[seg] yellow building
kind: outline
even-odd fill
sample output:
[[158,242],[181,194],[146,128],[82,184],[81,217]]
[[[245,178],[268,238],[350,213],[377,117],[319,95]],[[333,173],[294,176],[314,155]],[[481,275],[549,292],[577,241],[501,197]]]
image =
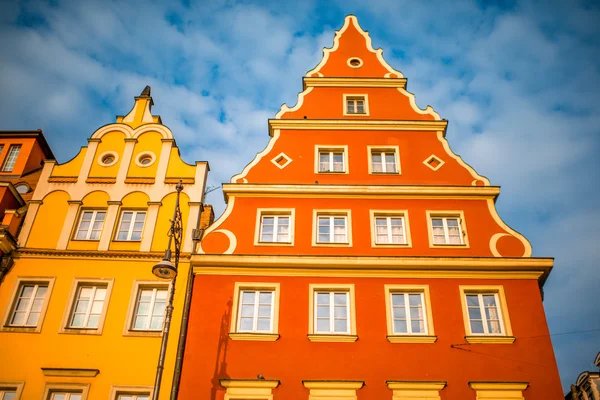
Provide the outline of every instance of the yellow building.
[[84,400],[129,399],[145,400],[151,396],[157,366],[169,281],[157,279],[152,273],[152,267],[163,257],[176,199],[176,184],[181,180],[184,186],[180,199],[183,227],[183,242],[174,300],[174,309],[160,398],[169,399],[174,371],[194,233],[199,226],[208,165],[205,161],[189,165],[182,161],[172,133],[150,109],[153,103],[148,86],[135,101],[133,109],[125,116],[97,130],[74,158],[63,164],[46,161],[18,239],[20,248],[14,252],[15,264],[0,286],[0,399]]

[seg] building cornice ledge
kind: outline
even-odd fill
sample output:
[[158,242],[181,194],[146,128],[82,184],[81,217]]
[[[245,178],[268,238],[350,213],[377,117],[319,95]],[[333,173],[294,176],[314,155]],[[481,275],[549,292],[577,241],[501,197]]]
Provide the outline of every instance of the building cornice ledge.
[[230,195],[238,196],[275,195],[296,195],[300,194],[309,195],[324,195],[328,197],[334,197],[339,195],[367,197],[374,196],[391,196],[426,197],[432,196],[437,197],[469,197],[496,198],[500,192],[500,187],[496,186],[440,186],[418,185],[317,185],[311,184],[303,185],[230,183],[223,183],[222,188],[226,198]]
[[310,87],[341,87],[380,88],[384,87],[391,88],[406,88],[407,78],[376,78],[354,77],[304,77],[303,82],[304,90]]
[[[102,259],[125,260],[160,260],[164,256],[163,252],[147,252],[125,251],[100,251],[64,250],[44,249],[22,248],[13,253],[14,258],[46,258],[69,259]],[[189,253],[185,254],[181,253],[180,261],[187,261],[191,258]]]
[[357,277],[384,277],[463,278],[512,279],[537,279],[542,285],[553,266],[553,258],[510,258],[488,257],[409,257],[333,256],[274,255],[216,255],[194,254],[190,259],[195,274],[206,275],[285,276],[334,276]]
[[364,130],[368,130],[405,131],[441,131],[445,133],[448,123],[446,120],[421,120],[417,121],[399,120],[383,120],[361,119],[268,119],[269,133],[272,137],[275,130]]

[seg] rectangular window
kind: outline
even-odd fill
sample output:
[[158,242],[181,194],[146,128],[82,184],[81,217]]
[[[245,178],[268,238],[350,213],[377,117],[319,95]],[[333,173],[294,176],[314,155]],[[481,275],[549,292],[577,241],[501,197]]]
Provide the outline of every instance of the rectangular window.
[[416,292],[394,292],[390,293],[391,298],[393,334],[406,335],[427,335],[427,323],[424,305],[424,294]]
[[0,144],[0,154],[3,152],[4,146],[3,144]]
[[497,293],[466,293],[466,300],[470,329],[472,335],[504,335],[504,332],[501,313],[498,306],[499,302]]
[[377,216],[375,219],[375,244],[407,244],[404,223],[404,218],[400,216]]
[[132,330],[153,331],[161,331],[163,327],[163,323],[168,293],[168,288],[153,288],[144,287],[139,288],[133,317]]
[[230,330],[229,337],[233,340],[274,341],[279,340],[278,327],[279,301],[280,284],[273,282],[264,282],[260,283],[248,282],[236,282],[233,295],[233,306],[231,315]]
[[319,172],[345,172],[344,157],[344,152],[336,150],[334,151],[319,151]]
[[50,392],[49,395],[48,399],[51,400],[82,400],[82,394],[80,393],[64,392]]
[[26,327],[37,327],[45,302],[48,289],[48,283],[32,283],[28,282],[21,284],[14,302],[13,310],[8,324],[9,326]]
[[99,240],[105,218],[106,212],[104,211],[94,211],[91,210],[87,211],[83,211],[81,214],[80,221],[76,232],[75,239],[78,240]]
[[310,313],[308,338],[312,341],[353,342],[357,340],[356,323],[354,285],[350,284],[330,285],[332,284],[309,284],[309,290],[310,296],[309,307]]
[[513,343],[516,339],[512,335],[512,331],[505,294],[502,286],[490,285],[473,286],[459,286],[466,335],[465,340],[469,343],[486,343],[509,344]]
[[21,147],[20,145],[16,146],[10,146],[9,151],[7,155],[3,166],[2,169],[3,172],[11,172],[13,169],[19,154]]
[[146,214],[146,211],[123,211],[121,215],[117,236],[116,240],[123,241],[140,241],[142,236]]
[[366,96],[362,95],[344,95],[345,103],[345,110],[344,115],[368,115],[368,109],[366,100]]
[[117,394],[116,400],[149,400],[150,396],[149,394]]
[[290,225],[290,215],[264,215],[261,217],[260,234],[260,242],[272,242],[287,243],[291,242]]
[[459,218],[443,217],[435,217],[431,219],[433,235],[433,244],[463,244]]
[[389,151],[371,150],[371,165],[373,173],[397,173],[396,158],[396,153]]
[[347,224],[347,216],[340,216],[331,215],[333,216],[326,215],[328,216],[317,216],[318,224],[317,243],[348,243]]
[[96,329],[99,327],[101,316],[104,310],[107,290],[107,286],[80,284],[77,289],[77,294],[72,307],[72,311],[70,320],[68,324],[68,328]]
[[349,292],[344,292],[314,291],[316,309],[315,318],[315,333],[319,334],[321,333],[330,334],[334,333],[341,334],[350,334],[349,307]]
[[0,400],[15,400],[16,398],[16,388],[15,390],[9,389],[4,389],[0,388]]
[[274,291],[268,290],[241,290],[240,294],[239,313],[239,318],[237,324],[237,332],[273,333],[273,327],[274,297]]

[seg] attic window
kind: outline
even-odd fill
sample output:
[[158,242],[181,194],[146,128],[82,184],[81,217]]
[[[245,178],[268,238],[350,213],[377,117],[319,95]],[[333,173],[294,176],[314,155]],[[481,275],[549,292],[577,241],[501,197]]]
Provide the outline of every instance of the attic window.
[[114,165],[118,160],[118,156],[115,152],[109,151],[101,154],[98,158],[98,162],[103,166],[108,167]]
[[352,57],[347,60],[347,64],[352,68],[359,68],[363,65],[363,61],[359,58],[355,57]]
[[357,115],[362,116],[368,116],[369,114],[368,102],[367,95],[359,95],[351,94],[346,95],[345,93],[344,98],[344,115],[349,116]]

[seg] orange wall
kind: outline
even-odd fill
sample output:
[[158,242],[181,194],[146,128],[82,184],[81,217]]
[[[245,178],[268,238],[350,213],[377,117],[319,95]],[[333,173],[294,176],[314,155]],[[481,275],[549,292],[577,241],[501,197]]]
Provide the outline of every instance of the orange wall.
[[0,140],[0,144],[5,145],[0,156],[0,167],[4,165],[4,161],[9,151],[10,145],[21,145],[21,149],[14,167],[11,172],[4,172],[0,171],[0,178],[4,175],[21,175],[37,168],[41,168],[41,163],[45,156],[35,138],[20,138],[8,139],[9,138]]
[[[368,184],[372,185],[395,184],[414,185],[418,184],[441,185],[460,185],[471,186],[474,178],[470,173],[445,151],[435,132],[403,131],[399,132],[339,131],[330,132],[319,130],[312,131],[294,130],[286,130],[281,133],[272,150],[265,155],[249,172],[246,177],[249,183],[277,183],[314,184],[316,180],[321,184]],[[348,174],[336,173],[314,173],[315,145],[348,145]],[[391,146],[399,146],[401,174],[368,174],[368,146]],[[445,162],[438,170],[434,171],[422,163],[433,153]],[[270,161],[283,151],[293,161],[282,170]]]
[[[219,383],[218,378],[255,378],[258,373],[269,379],[279,379],[282,383],[274,392],[275,399],[306,400],[309,392],[302,385],[302,379],[365,380],[365,386],[358,391],[358,399],[391,399],[391,392],[385,384],[385,380],[443,380],[449,383],[440,393],[443,400],[475,400],[475,392],[469,388],[468,381],[527,381],[531,384],[524,393],[526,400],[550,400],[562,392],[536,280],[401,279],[351,279],[345,278],[200,276],[195,277],[193,298],[180,394],[181,399],[223,399],[224,392]],[[482,284],[504,286],[512,328],[517,340],[512,345],[486,344],[461,346],[464,350],[454,349],[449,345],[466,343],[459,291],[460,285]],[[355,283],[358,341],[352,343],[317,343],[307,340],[309,283]],[[280,282],[279,340],[275,342],[235,341],[228,340],[232,297],[235,282]],[[433,344],[391,344],[386,339],[386,310],[383,284],[429,284],[433,319],[438,340]],[[216,398],[210,394],[217,387]]]
[[20,206],[19,202],[17,201],[15,197],[7,187],[0,187],[0,221],[4,216],[5,210],[10,209],[18,209]]
[[[402,256],[492,256],[489,243],[493,235],[504,231],[491,217],[486,200],[418,199],[383,199],[317,198],[275,198],[254,197],[250,198],[236,198],[233,211],[219,229],[228,229],[234,232],[237,238],[237,246],[233,254],[333,254],[337,255]],[[254,246],[257,208],[289,208],[296,208],[295,246]],[[408,210],[408,214],[413,248],[371,248],[370,210]],[[313,247],[312,242],[314,209],[351,209],[353,246],[349,247]],[[443,210],[448,211],[463,210],[470,248],[437,248],[431,249],[429,245],[426,210]],[[202,240],[202,248],[208,254],[222,254],[229,246],[229,241],[223,233],[213,231]],[[507,238],[506,247],[502,253],[507,255],[522,256],[524,249],[523,244],[514,237]]]

